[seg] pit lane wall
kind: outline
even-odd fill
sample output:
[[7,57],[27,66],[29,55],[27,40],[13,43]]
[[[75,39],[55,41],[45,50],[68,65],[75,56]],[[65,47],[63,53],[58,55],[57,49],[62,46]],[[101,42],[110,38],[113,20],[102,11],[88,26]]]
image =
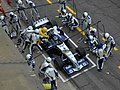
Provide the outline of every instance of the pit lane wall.
[[0,29],[0,90],[43,90],[42,85],[40,88],[40,84],[38,88],[38,86],[35,82],[34,78],[31,77],[32,72],[28,72],[31,70],[29,70],[30,68],[28,67],[26,62],[22,55],[19,53],[18,49],[17,49],[12,41],[7,35],[2,28],[1,26]]

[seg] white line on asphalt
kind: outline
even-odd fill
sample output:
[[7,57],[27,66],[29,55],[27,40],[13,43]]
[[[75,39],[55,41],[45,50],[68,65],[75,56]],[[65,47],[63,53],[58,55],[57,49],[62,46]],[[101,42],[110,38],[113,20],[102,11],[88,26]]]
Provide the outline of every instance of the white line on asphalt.
[[76,74],[71,77],[64,80],[63,82],[65,82],[69,81],[69,80],[74,78],[82,74],[83,73],[84,73],[93,68],[96,67],[96,64],[88,57],[88,53],[86,56],[89,61],[94,65],[84,70],[79,73]]
[[75,47],[78,48],[78,46],[68,37],[69,36],[65,34],[65,35]]
[[[61,75],[58,73],[59,76],[62,81],[65,82]],[[46,59],[47,58],[43,53],[42,56]],[[52,67],[55,67],[52,65],[51,63]],[[56,68],[55,70],[57,71]]]
[[42,56],[46,59],[47,58],[43,53]]
[[88,56],[90,55],[88,54],[87,53],[86,58],[94,65],[92,66],[96,66],[96,65]]
[[[59,74],[61,73],[58,74],[60,78],[63,82],[65,82],[69,81],[69,80],[74,78],[80,75],[81,74],[86,72],[91,69],[95,67],[96,65],[88,56],[90,55],[88,54],[87,53],[86,58],[94,65],[84,70],[79,73],[76,74],[69,78],[65,79]],[[77,48],[78,46],[65,34],[65,37],[66,35],[68,39],[69,38],[69,39],[73,45]],[[43,54],[41,55],[45,58],[47,57]],[[52,66],[54,67],[53,64]],[[57,71],[56,68],[55,70]]]
[[94,65],[90,67],[89,68],[84,70],[79,73],[78,73],[73,76],[69,78],[64,80],[64,82],[70,81],[69,80],[74,78],[82,74],[95,67]]

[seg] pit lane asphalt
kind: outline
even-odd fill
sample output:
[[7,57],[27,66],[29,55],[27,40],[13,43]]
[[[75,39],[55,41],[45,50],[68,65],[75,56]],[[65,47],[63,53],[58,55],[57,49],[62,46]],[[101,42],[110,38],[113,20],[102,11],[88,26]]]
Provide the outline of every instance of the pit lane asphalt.
[[[119,34],[120,22],[120,16],[119,18],[120,12],[120,1],[118,0],[81,0],[75,0],[76,5],[78,13],[78,18],[80,18],[81,17],[83,12],[86,11],[88,11],[92,18],[93,19],[93,23],[98,22],[96,21],[101,20],[105,27],[106,32],[108,32],[114,37],[117,44],[117,48],[120,49],[119,47],[120,43],[119,39],[120,33]],[[78,90],[119,90],[120,88],[120,78],[119,73],[120,69],[119,69],[116,67],[120,65],[119,57],[120,53],[119,49],[118,51],[113,51],[113,56],[111,57],[106,61],[102,72],[98,72],[97,69],[98,68],[95,68],[73,79],[75,81],[72,81],[74,86],[74,83],[76,83],[78,87]],[[54,15],[58,15],[57,11],[58,7],[57,3],[56,5],[52,5],[40,7],[38,8],[41,17],[47,16],[51,19],[56,19],[60,26],[62,26],[60,19],[53,18],[56,16]],[[47,4],[47,1],[43,0],[40,0],[40,2],[39,4],[39,0],[34,0],[34,1],[37,5],[42,4]],[[70,36],[74,35],[79,32],[76,32],[78,31],[71,33],[70,34],[68,30],[65,26],[64,31]],[[77,38],[81,37],[81,34],[80,34],[70,38],[76,43]],[[90,58],[96,63],[96,57],[92,54],[89,51],[88,53],[90,54]],[[72,9],[73,5],[72,7],[73,2],[69,2],[68,4]],[[99,26],[102,30],[102,31],[99,32],[103,32],[102,25],[100,23]],[[52,0],[50,1],[54,2],[57,0]],[[82,45],[87,46],[82,43],[79,44]]]
[[[105,26],[105,31],[110,33],[115,39],[117,44],[117,48],[119,49],[119,45],[120,43],[119,38],[120,34],[119,33],[120,23],[120,19],[119,14],[120,16],[120,10],[119,5],[120,7],[120,1],[118,0],[84,0],[75,0],[76,6],[78,13],[78,18],[80,18],[81,17],[83,12],[86,11],[88,11],[91,16],[93,20],[93,24],[94,23],[100,20],[102,21],[102,22]],[[113,51],[113,56],[111,57],[106,61],[102,72],[98,72],[96,68],[93,69],[75,78],[74,79],[74,83],[76,83],[79,88],[79,90],[119,90],[120,88],[119,84],[120,84],[119,72],[120,70],[116,67],[120,65],[119,56],[119,51]],[[59,13],[57,13],[58,5],[52,5],[47,7],[46,12],[42,12],[44,11],[42,9],[41,12],[45,13],[45,14],[51,18],[52,18]],[[79,35],[76,36],[71,39],[76,43],[76,39],[79,39],[77,38],[81,36]],[[91,59],[95,62],[96,62],[96,57],[94,57],[91,53],[90,55]],[[72,6],[73,2],[69,2],[68,4],[72,9]],[[99,26],[102,30],[102,31],[99,32],[103,32],[103,30],[102,26],[100,23]],[[57,20],[57,22],[60,24],[58,25],[62,25],[60,21],[61,20]],[[76,32],[72,33],[68,33],[69,35],[70,36],[76,33]],[[46,2],[42,0],[40,3],[41,4]],[[57,0],[52,0],[50,1],[54,2]],[[67,29],[63,29],[66,31],[64,32],[69,32],[65,30]]]
[[[91,16],[93,20],[93,24],[94,23],[100,20],[101,20],[105,27],[105,31],[108,32],[114,37],[117,44],[118,49],[120,43],[119,39],[120,33],[119,35],[120,21],[120,17],[119,19],[120,11],[119,5],[120,7],[120,1],[118,0],[105,0],[107,1],[101,0],[75,0],[76,6],[78,13],[78,18],[80,18],[81,17],[83,12],[86,11],[88,11]],[[102,72],[97,72],[97,69],[95,68],[75,78],[74,79],[74,83],[76,83],[79,88],[79,90],[119,90],[120,88],[119,83],[120,85],[119,78],[119,69],[116,67],[120,65],[119,58],[119,51],[113,51],[113,56],[111,57],[106,61]],[[52,6],[48,6],[48,7],[44,13],[48,16],[53,19],[55,15],[59,14],[57,13],[58,5],[50,5]],[[89,52],[87,53],[90,53],[90,56],[93,61],[96,62],[96,57]],[[72,37],[72,39],[76,44],[76,39],[77,39],[81,36],[79,35],[74,36],[76,37]],[[65,27],[65,33],[66,31],[69,36],[71,36],[78,32],[71,33],[68,33],[67,29]],[[99,32],[103,32],[103,29],[101,23],[99,25],[99,29],[100,27],[102,31]],[[69,5],[72,9],[72,6],[73,2],[69,2],[68,6]],[[62,25],[60,21],[61,20],[57,20],[57,22],[60,24],[58,25]],[[50,1],[54,2],[57,0],[52,0]],[[43,3],[46,3],[45,0]],[[42,3],[42,1],[40,2]],[[96,27],[95,25],[94,27]]]

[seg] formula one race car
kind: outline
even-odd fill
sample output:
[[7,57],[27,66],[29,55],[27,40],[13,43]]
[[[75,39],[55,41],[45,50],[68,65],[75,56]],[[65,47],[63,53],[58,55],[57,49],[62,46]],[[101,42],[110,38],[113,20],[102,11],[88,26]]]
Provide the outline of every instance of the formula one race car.
[[[56,68],[56,65],[59,69],[63,69],[68,75],[73,74],[75,72],[79,71],[85,67],[89,65],[89,61],[85,51],[84,48],[79,47],[65,34],[57,24],[52,24],[49,19],[45,18],[43,19],[41,19],[38,23],[38,21],[34,23],[34,27],[37,28],[45,26],[49,29],[48,30],[47,34],[49,35],[49,39],[44,41],[43,39],[43,43],[41,45],[42,47],[51,58],[53,58],[53,61]],[[55,33],[54,29],[55,30],[55,25],[57,28]]]

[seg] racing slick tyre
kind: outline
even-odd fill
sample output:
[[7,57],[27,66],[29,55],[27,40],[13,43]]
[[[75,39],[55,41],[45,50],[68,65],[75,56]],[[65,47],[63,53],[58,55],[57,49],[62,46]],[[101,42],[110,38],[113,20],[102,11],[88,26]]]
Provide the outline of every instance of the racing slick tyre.
[[54,59],[54,64],[57,69],[60,70],[63,68],[64,64],[60,58],[59,58],[55,60]]
[[68,47],[68,48],[72,48],[72,47],[68,39],[64,41],[65,43]]
[[80,58],[82,58],[86,56],[86,52],[84,48],[82,47],[78,47],[77,49],[76,47],[76,51],[80,56]]

